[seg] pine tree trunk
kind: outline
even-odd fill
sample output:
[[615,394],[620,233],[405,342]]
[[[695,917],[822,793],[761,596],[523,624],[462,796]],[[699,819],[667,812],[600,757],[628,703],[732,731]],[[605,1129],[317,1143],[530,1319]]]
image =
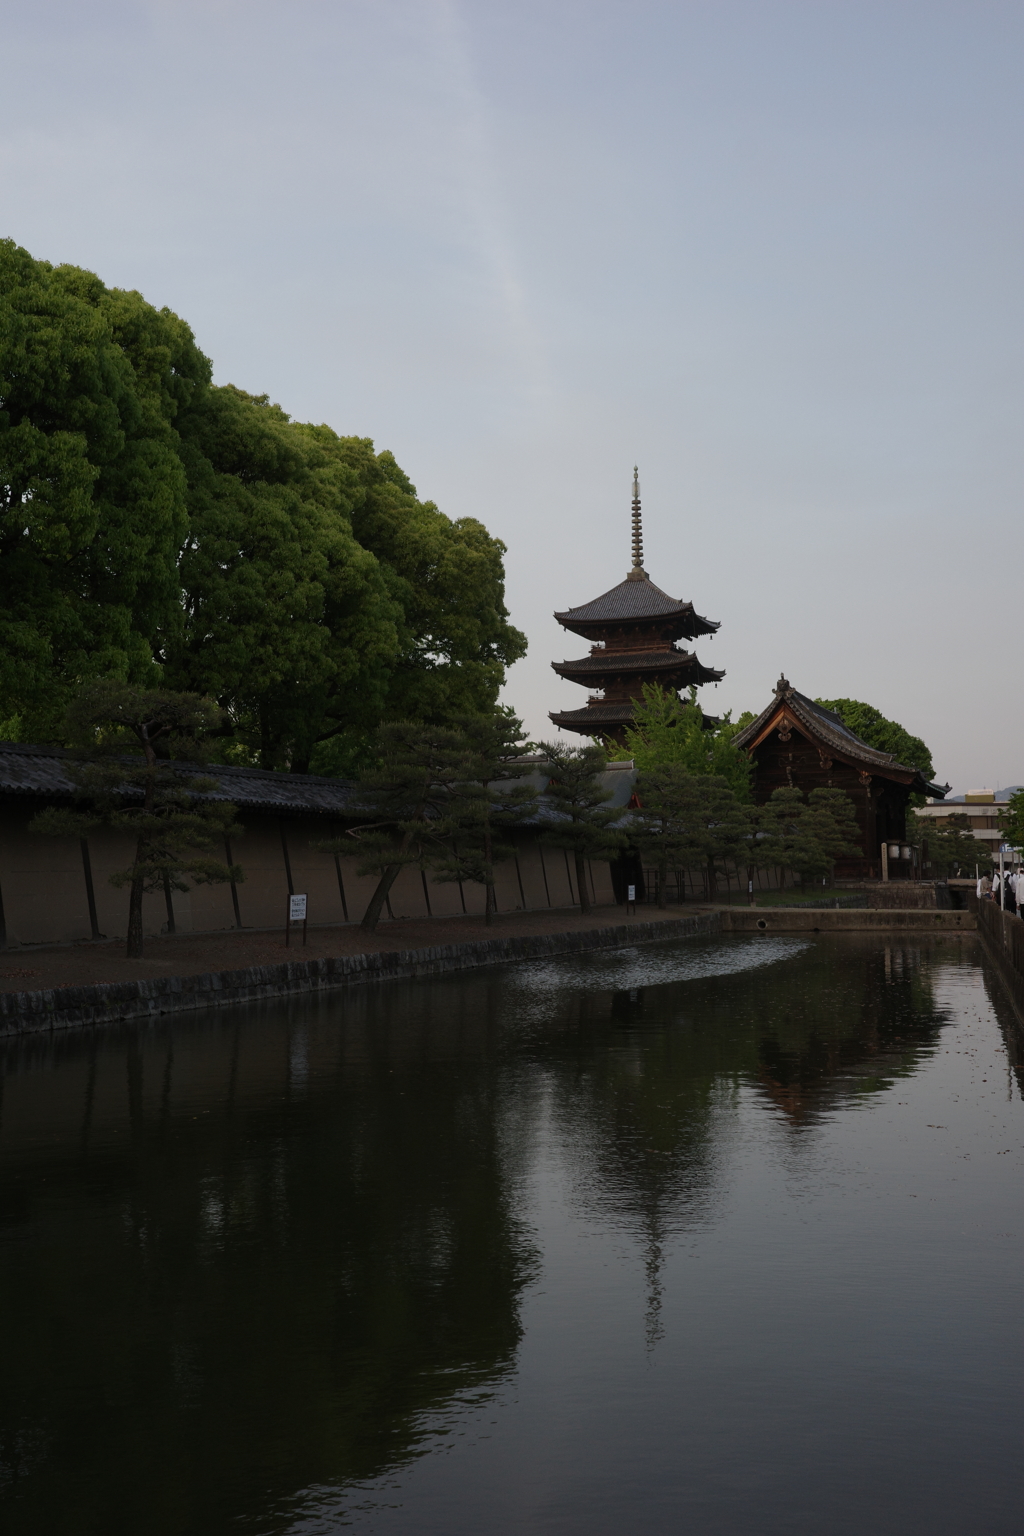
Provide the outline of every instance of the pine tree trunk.
[[667,909],[667,903],[666,891],[667,883],[667,857],[659,863],[658,870],[659,881],[658,902],[659,909]]
[[[126,953],[127,958],[139,958],[143,956],[144,948],[144,940],[142,916],[144,877],[141,871],[134,876],[131,883],[130,892]],[[141,845],[137,853],[137,868]]]
[[389,892],[402,867],[402,863],[394,863],[385,870],[369,903],[361,923],[361,927],[372,932],[376,927]]
[[709,900],[713,902],[717,901],[717,883],[714,859],[713,855],[709,854],[707,858],[707,868],[708,896]]
[[577,851],[574,856],[580,909],[582,914],[588,914],[591,910],[591,904],[586,886],[586,879],[585,860],[583,854]]
[[493,854],[493,843],[491,831],[490,816],[486,816],[484,828],[484,859],[485,881],[485,925],[491,926],[496,911],[496,901],[494,885]]

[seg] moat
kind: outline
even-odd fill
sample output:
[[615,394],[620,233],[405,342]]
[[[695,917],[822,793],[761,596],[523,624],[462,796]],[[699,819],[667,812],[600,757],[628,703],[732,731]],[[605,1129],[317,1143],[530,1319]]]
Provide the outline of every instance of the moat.
[[1017,1533],[1024,1517],[1019,1471],[1024,1252],[1021,1038],[975,938],[846,934],[688,940],[117,1027],[14,1040],[2,1048],[0,1290],[6,1332],[0,1386],[0,1512],[10,1536],[153,1536],[359,1532],[469,1536],[526,1532],[722,1536]]

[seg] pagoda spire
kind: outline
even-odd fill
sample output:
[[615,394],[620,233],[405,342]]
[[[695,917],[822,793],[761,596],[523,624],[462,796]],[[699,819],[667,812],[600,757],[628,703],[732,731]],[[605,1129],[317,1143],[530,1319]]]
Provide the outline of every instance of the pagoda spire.
[[647,576],[643,568],[643,547],[640,490],[638,475],[638,468],[635,464],[633,480],[632,519],[632,548],[633,566],[629,574],[630,579],[643,579]]

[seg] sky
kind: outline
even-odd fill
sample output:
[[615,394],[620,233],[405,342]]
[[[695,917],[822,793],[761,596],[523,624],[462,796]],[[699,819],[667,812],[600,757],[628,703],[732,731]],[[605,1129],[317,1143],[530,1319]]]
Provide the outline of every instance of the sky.
[[546,712],[582,706],[586,692],[554,675],[549,663],[586,652],[551,616],[615,586],[630,566],[630,480],[640,464],[647,571],[660,587],[722,625],[693,649],[727,677],[701,697],[712,713],[764,709],[781,671],[808,696],[862,698],[925,739],[953,792],[1024,782],[1024,636],[1021,406],[1024,402],[1023,5],[974,0],[286,0],[0,0],[5,109],[0,122],[0,230],[43,260],[78,264],[185,317],[221,381],[269,395],[291,414],[390,447],[421,493],[453,517],[476,516],[507,545],[507,604],[530,649],[504,690],[535,738],[554,735]]

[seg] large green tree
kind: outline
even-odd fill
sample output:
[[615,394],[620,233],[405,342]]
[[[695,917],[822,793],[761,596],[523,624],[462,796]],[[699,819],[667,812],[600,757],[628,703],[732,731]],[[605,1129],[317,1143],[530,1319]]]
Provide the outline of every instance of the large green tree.
[[83,679],[103,676],[211,695],[226,712],[224,753],[267,766],[348,772],[365,760],[374,728],[383,719],[399,717],[433,723],[493,709],[506,667],[526,650],[504,607],[503,547],[476,518],[450,519],[431,502],[422,502],[391,454],[322,426],[296,424],[266,397],[211,384],[211,368],[182,320],[75,267],[52,267],[8,242],[0,244],[0,727],[25,737],[58,737],[64,707]]
[[284,767],[305,771],[320,740],[345,729],[370,729],[381,719],[398,654],[401,607],[389,593],[380,562],[355,539],[350,518],[356,478],[319,449],[315,439],[294,426],[280,407],[230,386],[210,390],[182,422],[183,456],[189,475],[191,526],[180,561],[186,624],[168,659],[168,675],[177,686],[209,692],[230,711],[236,741],[265,768]]
[[639,773],[674,764],[694,776],[711,776],[724,779],[740,800],[750,801],[750,761],[731,744],[740,726],[732,722],[729,713],[715,721],[706,720],[697,701],[695,689],[691,689],[686,700],[658,685],[645,685],[642,699],[635,708],[633,726],[627,729],[625,745],[610,750],[609,756],[614,760],[632,759]]
[[[416,489],[388,450],[377,454],[369,439],[339,437],[325,426],[298,429],[323,454],[323,472],[348,472],[352,531],[362,547],[374,555],[397,613],[397,654],[388,675],[384,717],[446,722],[460,715],[487,715],[493,711],[506,668],[526,653],[526,637],[510,624],[504,600],[503,546],[476,517],[450,518],[432,502],[418,500]],[[344,734],[344,700],[335,695],[325,712],[317,763],[329,765],[331,737]]]
[[891,753],[901,764],[919,769],[928,780],[933,780],[935,771],[930,751],[923,740],[911,734],[901,724],[888,719],[872,706],[861,701],[842,698],[829,700],[819,698],[814,701],[839,715],[845,725],[869,745],[880,751]]
[[82,679],[111,675],[141,683],[157,680],[154,663],[181,632],[182,616],[176,559],[188,527],[186,474],[179,454],[175,418],[207,385],[210,370],[187,325],[167,310],[157,311],[136,293],[109,290],[90,272],[35,260],[9,240],[0,242],[0,717],[18,717],[21,736],[47,738],[58,732],[63,711]]

